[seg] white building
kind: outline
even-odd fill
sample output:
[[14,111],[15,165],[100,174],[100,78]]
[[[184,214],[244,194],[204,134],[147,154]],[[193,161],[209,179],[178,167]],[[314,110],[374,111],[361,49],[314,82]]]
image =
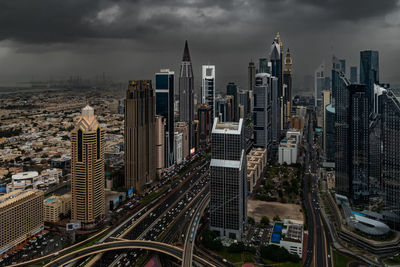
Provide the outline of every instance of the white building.
[[296,163],[297,159],[297,144],[296,139],[292,138],[286,140],[282,140],[279,146],[278,153],[278,160],[279,164],[283,164],[285,161],[288,165]]
[[276,222],[274,225],[269,243],[283,247],[291,253],[296,254],[302,259],[303,238],[304,234],[304,229],[302,222],[292,221],[288,220],[284,220],[284,222]]
[[7,193],[13,192],[13,191],[18,189],[23,190],[25,190],[29,188],[36,188],[36,184],[39,179],[40,181],[39,173],[35,171],[30,171],[26,172],[19,173],[12,175],[12,179],[11,183],[7,184]]
[[174,150],[175,160],[176,164],[180,164],[182,162],[183,156],[182,158],[183,152],[182,154],[182,149],[183,133],[181,133],[175,132],[174,137]]
[[207,104],[211,106],[213,111],[213,115],[214,117],[215,109],[215,66],[213,65],[203,65],[202,67],[202,71],[201,92],[201,103],[203,104]]

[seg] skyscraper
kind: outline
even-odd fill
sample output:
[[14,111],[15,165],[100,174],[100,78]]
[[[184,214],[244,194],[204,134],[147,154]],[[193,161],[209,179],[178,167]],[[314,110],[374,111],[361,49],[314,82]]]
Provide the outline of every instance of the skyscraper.
[[211,107],[213,112],[213,117],[215,113],[215,108],[214,110],[215,104],[215,66],[213,65],[203,65],[202,68],[202,78],[201,99],[201,103],[203,104],[207,104]]
[[277,78],[277,86],[276,91],[273,87],[273,91],[272,98],[273,98],[272,102],[273,108],[272,106],[273,119],[277,123],[273,122],[273,139],[276,139],[279,143],[280,134],[282,129],[283,119],[283,112],[282,108],[283,104],[282,94],[282,59],[281,48],[279,44],[280,40],[275,38],[271,46],[270,58],[271,64],[271,75]]
[[229,95],[233,96],[233,106],[232,108],[233,112],[232,121],[237,121],[239,120],[238,109],[238,104],[239,106],[238,99],[238,90],[236,84],[233,82],[229,82],[226,88],[226,93],[227,97]]
[[291,109],[292,89],[292,60],[290,52],[288,47],[287,52],[285,58],[285,65],[283,74],[284,92],[284,101],[283,99],[284,105],[284,129],[287,129],[289,124],[290,118]]
[[383,93],[382,114],[382,130],[381,134],[383,149],[381,169],[382,167],[382,181],[384,196],[385,206],[392,211],[400,215],[400,163],[400,154],[398,150],[400,146],[400,103],[394,93],[390,90]]
[[281,52],[281,48],[280,46],[277,38],[275,38],[271,46],[270,58],[271,64],[271,74],[278,79],[278,98],[282,97],[282,60],[281,56],[282,56]]
[[130,81],[128,89],[126,92],[125,107],[125,127],[124,131],[125,147],[125,188],[134,188],[139,192],[143,192],[146,186],[152,182],[155,178],[156,167],[155,152],[155,102],[154,91],[152,87],[151,80],[140,80],[136,81]]
[[275,80],[275,86],[277,83],[277,79],[270,74],[266,73],[260,73],[256,75],[256,82],[255,86],[253,90],[254,102],[253,116],[254,130],[254,145],[260,147],[264,147],[269,152],[272,141],[272,102],[273,80]]
[[209,145],[211,141],[211,135],[213,119],[213,115],[211,107],[207,104],[202,104],[198,106],[198,119],[199,123],[198,127],[199,135],[199,145]]
[[248,67],[248,89],[249,91],[253,90],[253,89],[255,82],[255,76],[256,72],[255,71],[255,66],[254,62],[250,61]]
[[268,63],[267,58],[259,58],[259,69],[258,67],[257,73],[265,73],[269,72]]
[[156,151],[155,149],[156,163],[156,170],[159,175],[165,167],[165,127],[166,123],[164,118],[161,116],[157,115],[156,117],[155,136],[155,145]]
[[194,118],[194,80],[192,66],[189,51],[188,44],[186,40],[180,69],[179,84],[179,115],[180,121],[188,122],[189,128],[189,143],[190,153],[192,152],[191,150],[195,147],[194,132],[193,124]]
[[249,91],[239,91],[238,94],[239,104],[242,105],[243,105],[244,113],[245,114],[244,117],[248,118],[249,114],[251,114],[250,103]]
[[82,109],[82,114],[71,133],[71,188],[72,196],[71,219],[74,221],[80,221],[84,228],[89,228],[94,226],[103,219],[105,212],[105,194],[104,159],[104,131],[100,126],[95,117],[93,108],[88,105]]
[[187,158],[189,155],[189,127],[187,122],[177,122],[175,125],[175,132],[182,133],[182,156],[183,158]]
[[330,89],[329,88],[325,88],[326,84],[325,77],[326,77],[325,66],[325,62],[321,63],[317,69],[316,68],[314,79],[314,93],[315,107],[320,107],[322,104],[322,90],[326,89]]
[[243,120],[241,119],[237,122],[220,123],[215,117],[212,131],[211,160],[210,166],[211,172],[211,178],[210,193],[211,197],[210,204],[210,229],[219,233],[219,236],[223,236],[240,241],[242,237],[247,220],[247,179],[245,146]]
[[358,83],[358,75],[357,66],[351,66],[350,69],[350,82],[353,83]]
[[335,162],[335,113],[335,109],[332,104],[330,104],[325,107],[325,125],[326,125],[324,133],[325,144],[325,148],[324,146],[326,161],[329,162]]
[[166,125],[165,126],[165,130],[167,134],[165,136],[166,139],[164,148],[165,150],[165,166],[168,167],[172,165],[174,161],[174,101],[174,72],[167,69],[161,69],[160,72],[155,74],[156,98],[156,114],[161,116],[165,118]]
[[346,60],[344,59],[339,59],[340,66],[340,70],[345,74],[346,74]]
[[228,121],[228,100],[225,98],[221,97],[217,97],[216,100],[216,112],[215,117],[218,117],[220,122],[224,122]]
[[360,51],[360,84],[365,84],[366,86],[370,105],[369,112],[372,112],[373,96],[373,84],[379,84],[379,56],[378,51],[367,50],[365,51]]
[[322,115],[323,121],[323,149],[325,156],[326,154],[326,134],[327,130],[326,119],[326,106],[330,104],[331,104],[331,91],[329,90],[323,90],[322,92],[323,98],[322,96],[322,101],[323,117]]

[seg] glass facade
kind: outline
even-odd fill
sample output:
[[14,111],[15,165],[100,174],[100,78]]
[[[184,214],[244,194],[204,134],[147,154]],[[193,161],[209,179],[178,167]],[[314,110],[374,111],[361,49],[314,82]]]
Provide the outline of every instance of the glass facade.
[[373,95],[373,89],[374,89],[373,85],[379,83],[379,56],[378,51],[367,50],[360,52],[360,84],[366,85],[370,105],[369,110],[370,113],[372,111]]

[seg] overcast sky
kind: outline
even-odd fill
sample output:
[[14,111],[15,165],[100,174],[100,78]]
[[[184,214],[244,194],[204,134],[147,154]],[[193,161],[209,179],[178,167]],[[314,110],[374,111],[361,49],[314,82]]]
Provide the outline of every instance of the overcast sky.
[[196,83],[199,84],[201,64],[216,64],[217,88],[224,88],[228,81],[234,81],[246,89],[248,61],[268,56],[271,44],[276,33],[280,32],[285,51],[289,47],[292,54],[296,88],[303,87],[303,76],[312,75],[323,59],[329,66],[332,53],[347,60],[347,66],[359,64],[359,51],[367,49],[379,50],[381,81],[399,85],[400,81],[398,67],[400,60],[400,6],[397,0],[196,0],[131,0],[5,0],[0,2],[0,83],[36,79],[61,78],[74,74],[91,77],[104,71],[116,81],[124,81],[130,79],[151,79],[160,68],[170,68],[178,73],[185,40],[188,39]]

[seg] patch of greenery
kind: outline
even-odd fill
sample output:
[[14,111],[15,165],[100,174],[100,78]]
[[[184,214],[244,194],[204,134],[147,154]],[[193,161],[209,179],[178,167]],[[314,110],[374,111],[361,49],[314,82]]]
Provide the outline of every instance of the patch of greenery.
[[280,247],[276,245],[269,245],[267,246],[262,246],[260,250],[261,254],[261,256],[265,259],[270,260],[276,262],[290,262],[297,263],[301,260],[297,254],[293,254],[289,253],[289,251],[282,247]]
[[342,254],[335,251],[333,252],[334,266],[337,267],[347,266],[349,262],[353,261],[352,260],[351,258],[347,256]]

